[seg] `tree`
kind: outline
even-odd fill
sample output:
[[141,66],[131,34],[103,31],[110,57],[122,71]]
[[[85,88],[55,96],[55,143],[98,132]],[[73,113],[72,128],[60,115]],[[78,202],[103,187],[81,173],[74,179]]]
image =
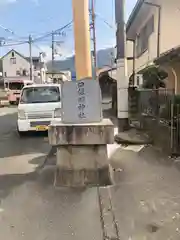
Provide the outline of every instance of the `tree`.
[[150,65],[152,66],[149,66],[140,71],[139,73],[143,75],[144,82],[143,84],[143,88],[150,89],[154,89],[165,88],[166,86],[165,82],[164,81],[168,76],[168,74],[163,70],[159,68],[161,67],[154,65]]

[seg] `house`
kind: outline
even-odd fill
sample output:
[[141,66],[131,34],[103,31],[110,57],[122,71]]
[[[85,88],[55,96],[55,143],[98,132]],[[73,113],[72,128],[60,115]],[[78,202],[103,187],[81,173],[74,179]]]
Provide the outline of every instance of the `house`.
[[[136,74],[146,67],[152,64],[156,63],[161,67],[168,73],[167,86],[169,88],[174,88],[176,92],[180,92],[180,76],[179,65],[177,56],[179,51],[180,39],[180,31],[178,31],[178,24],[180,21],[180,10],[177,5],[177,0],[166,1],[162,0],[138,0],[129,18],[126,26],[127,40],[127,51],[128,55],[131,55],[131,60],[128,60],[128,74],[129,78],[134,72]],[[170,54],[172,58],[172,56],[176,51],[176,59],[170,60]]]
[[[13,77],[18,77],[29,78],[30,76],[30,58],[24,56],[15,50],[13,49],[10,51],[1,58],[2,64],[2,70],[3,76],[4,78]],[[44,67],[44,63],[41,62],[40,57],[32,57],[33,65],[33,77],[36,81],[41,75],[41,71],[43,65]]]
[[156,58],[154,61],[155,64],[158,65],[168,73],[168,77],[166,80],[166,87],[169,89],[174,89],[175,93],[176,94],[180,94],[180,46],[176,46],[178,47],[173,48],[166,52],[160,55],[160,57]]
[[11,51],[10,51],[2,57],[2,64],[3,76],[4,78],[8,77],[23,76],[29,76],[30,74],[30,62],[22,55],[18,52],[12,49]]

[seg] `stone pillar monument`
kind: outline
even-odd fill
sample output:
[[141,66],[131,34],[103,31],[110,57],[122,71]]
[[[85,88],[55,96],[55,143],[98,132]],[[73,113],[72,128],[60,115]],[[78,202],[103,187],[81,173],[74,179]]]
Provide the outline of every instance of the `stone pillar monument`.
[[90,43],[89,21],[88,0],[73,0],[74,31],[75,41],[75,59],[77,82],[69,81],[64,82],[62,86],[62,117],[61,122],[54,122],[49,127],[49,143],[57,148],[57,170],[55,176],[55,186],[80,187],[90,185],[105,185],[110,184],[110,175],[107,151],[107,144],[112,144],[114,141],[114,127],[112,123],[109,119],[103,119],[101,106],[102,102],[100,89],[98,81],[92,78],[91,52]]

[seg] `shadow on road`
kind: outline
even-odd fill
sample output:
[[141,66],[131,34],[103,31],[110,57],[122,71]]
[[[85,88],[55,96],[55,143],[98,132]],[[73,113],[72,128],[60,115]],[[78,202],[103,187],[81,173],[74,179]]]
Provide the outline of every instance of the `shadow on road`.
[[52,167],[56,165],[56,147],[52,147],[46,156],[42,156],[36,157],[29,161],[29,164],[33,164],[37,166],[36,169],[36,171],[40,171],[41,170],[45,167],[50,166]]
[[2,199],[6,197],[10,194],[13,189],[21,185],[25,182],[27,181],[31,181],[36,180],[37,176],[37,175],[34,171],[33,173],[21,174],[16,174],[0,175],[0,199]]
[[[26,165],[30,165],[32,164],[36,165],[33,171],[31,172],[24,173],[18,174],[13,174],[9,173],[1,175],[1,169],[0,172],[0,199],[6,198],[13,190],[14,189],[25,183],[34,181],[39,185],[48,187],[46,186],[50,185],[53,186],[54,181],[54,177],[56,166],[56,158],[51,150],[50,153],[46,156],[42,156],[36,157],[29,161],[28,163],[26,159],[25,158]],[[10,164],[14,164],[12,159]],[[18,170],[17,167],[13,170],[16,171]]]
[[[46,185],[44,186],[50,185],[52,186],[54,182],[54,175],[56,167],[56,158],[53,153],[55,151],[50,151],[50,153],[46,157],[44,156],[35,157],[26,164],[29,165],[33,164],[37,166],[34,169],[34,171],[22,174],[0,174],[0,199],[2,199],[6,197],[11,193],[13,189],[27,182],[37,181],[36,182],[36,183],[42,185]],[[13,165],[13,160],[11,162]]]
[[28,134],[26,137],[22,138],[19,137],[17,132],[16,129],[17,113],[12,113],[14,114],[8,114],[0,117],[0,158],[3,158],[16,156],[28,154],[33,153],[48,153],[51,147],[50,147],[48,142],[47,133],[33,134]]

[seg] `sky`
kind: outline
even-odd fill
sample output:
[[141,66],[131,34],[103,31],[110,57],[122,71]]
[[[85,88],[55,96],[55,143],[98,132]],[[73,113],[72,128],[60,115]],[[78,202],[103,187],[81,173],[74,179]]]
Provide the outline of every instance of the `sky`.
[[[72,11],[71,0],[0,0],[0,38],[3,39],[3,38],[7,39],[6,44],[10,45],[14,43],[22,43],[28,39],[30,33],[34,39],[47,34],[54,30],[58,29],[72,21]],[[115,43],[115,27],[114,0],[96,0],[95,12],[97,16],[96,21],[97,49],[103,49],[109,47],[114,47]],[[71,56],[74,52],[73,26],[69,26],[60,36],[56,36],[55,39],[57,42],[57,53],[56,58],[61,59]],[[37,41],[33,44],[33,55],[37,56],[40,51],[46,52],[47,58],[51,58],[51,36],[50,36]],[[29,52],[27,43],[19,45],[4,47],[5,46],[0,47],[0,57],[13,48],[28,57]],[[126,20],[131,12],[137,0],[126,0]],[[12,32],[5,30],[5,28],[11,30]]]

